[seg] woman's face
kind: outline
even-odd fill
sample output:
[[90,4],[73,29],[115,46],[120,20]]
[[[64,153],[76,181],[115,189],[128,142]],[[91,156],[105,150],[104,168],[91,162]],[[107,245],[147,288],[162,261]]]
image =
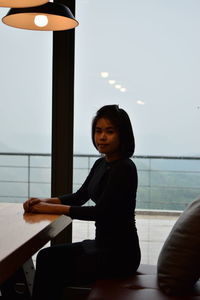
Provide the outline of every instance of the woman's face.
[[96,124],[94,138],[96,147],[100,153],[105,154],[107,161],[110,161],[115,160],[120,158],[120,154],[119,147],[120,143],[119,138],[119,134],[117,129],[108,119],[104,118],[100,118],[97,122]]

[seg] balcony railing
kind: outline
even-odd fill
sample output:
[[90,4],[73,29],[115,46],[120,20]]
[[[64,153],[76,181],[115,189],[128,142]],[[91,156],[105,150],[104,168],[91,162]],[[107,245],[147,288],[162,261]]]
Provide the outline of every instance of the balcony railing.
[[[180,211],[184,209],[187,204],[200,195],[200,157],[154,156],[135,156],[132,158],[138,170],[139,183],[137,197],[137,209],[151,210],[171,210]],[[49,197],[51,189],[51,158],[50,154],[34,153],[0,153],[0,201],[5,202],[21,202],[30,197]],[[86,177],[94,162],[100,156],[96,155],[76,155],[74,157],[74,172],[73,176],[74,180],[73,191],[77,190]]]
[[50,196],[51,186],[51,158],[50,154],[32,153],[0,153],[0,201],[5,202],[22,202],[26,199],[31,196],[35,197],[39,196],[44,197]]

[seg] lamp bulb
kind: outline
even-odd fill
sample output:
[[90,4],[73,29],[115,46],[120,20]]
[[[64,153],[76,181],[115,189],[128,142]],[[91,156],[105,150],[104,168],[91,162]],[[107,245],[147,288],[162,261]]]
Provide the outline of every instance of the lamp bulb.
[[36,26],[41,27],[45,27],[48,23],[48,17],[45,15],[36,15],[34,19],[34,22]]

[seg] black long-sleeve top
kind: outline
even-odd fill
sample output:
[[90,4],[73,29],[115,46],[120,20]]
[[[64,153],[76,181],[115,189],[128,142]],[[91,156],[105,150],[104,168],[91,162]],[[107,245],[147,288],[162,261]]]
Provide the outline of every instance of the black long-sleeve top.
[[[96,235],[95,239],[98,247],[115,248],[120,246],[122,247],[132,249],[138,246],[137,229],[136,231],[134,210],[135,212],[136,194],[138,181],[137,176],[137,171],[135,165],[132,160],[127,158],[118,160],[113,162],[106,162],[105,158],[100,158],[95,163],[85,181],[78,191],[72,194],[64,195],[59,197],[62,204],[70,205],[70,215],[72,219],[89,220],[95,221],[96,229]],[[89,199],[93,200],[96,205],[92,206],[83,206]]]

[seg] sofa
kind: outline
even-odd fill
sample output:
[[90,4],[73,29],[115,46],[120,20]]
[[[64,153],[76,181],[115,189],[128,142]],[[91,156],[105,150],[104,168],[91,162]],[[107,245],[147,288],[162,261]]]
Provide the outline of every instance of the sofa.
[[169,295],[165,294],[160,288],[158,284],[157,277],[157,267],[152,265],[141,265],[138,270],[137,274],[132,277],[122,279],[108,280],[98,280],[93,286],[86,298],[88,300],[136,300],[169,300],[167,299],[176,300],[180,299],[191,300],[200,299],[200,282],[197,283],[194,289],[189,294],[177,296]]

